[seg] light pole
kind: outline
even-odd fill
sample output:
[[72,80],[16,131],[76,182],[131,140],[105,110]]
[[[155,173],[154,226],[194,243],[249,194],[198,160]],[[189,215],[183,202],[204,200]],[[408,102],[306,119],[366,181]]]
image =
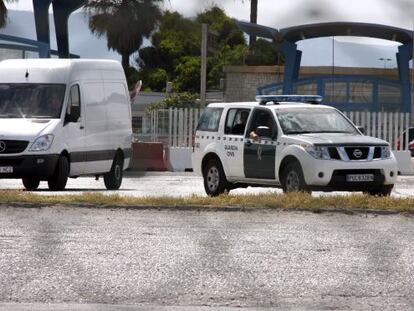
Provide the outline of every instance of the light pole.
[[384,65],[384,69],[386,69],[387,65],[386,67],[386,62],[392,61],[392,59],[390,58],[385,58],[381,57],[380,59],[379,57],[379,60],[385,62],[383,63]]

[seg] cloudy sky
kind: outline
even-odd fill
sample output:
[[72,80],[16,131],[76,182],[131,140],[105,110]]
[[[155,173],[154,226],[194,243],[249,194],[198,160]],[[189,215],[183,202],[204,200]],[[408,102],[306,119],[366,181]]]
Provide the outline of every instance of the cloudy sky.
[[[258,23],[264,25],[280,29],[287,27],[310,23],[340,21],[375,23],[413,30],[414,26],[414,0],[276,0],[259,0],[258,17]],[[228,15],[240,20],[249,20],[250,10],[250,0],[165,0],[164,7],[165,9],[178,11],[185,16],[190,17],[213,5],[217,5],[224,9]],[[390,57],[394,60],[388,65],[392,67],[396,66],[394,58],[397,47],[395,42],[362,38],[337,37],[336,42],[350,42],[351,44],[374,45],[378,54],[371,57],[371,50],[361,51],[367,55],[367,61],[356,63],[356,57],[351,65],[364,66],[381,66],[381,62],[377,61],[379,57]],[[317,41],[307,40],[299,43],[299,48],[305,51],[302,65],[326,65],[331,64],[329,48],[327,49],[327,39],[313,39]],[[17,2],[6,4],[9,9],[22,11],[27,10],[32,11],[32,0],[18,0]],[[351,61],[346,52],[349,48],[347,45],[344,49],[344,57],[340,58],[340,50],[338,50],[338,65],[346,64]],[[318,59],[325,60],[326,64],[322,62],[316,62],[313,52],[315,46],[321,47]]]
[[[258,19],[258,23],[269,26],[280,28],[306,23],[336,21],[348,21],[378,23],[410,29],[413,29],[414,7],[414,1],[410,0],[276,0],[259,0]],[[249,20],[250,0],[165,0],[165,6],[167,9],[176,10],[187,16],[193,16],[207,7],[214,5],[218,5],[226,10],[227,14],[238,19]],[[19,0],[18,2],[7,4],[8,8],[20,10],[32,10],[32,0]]]

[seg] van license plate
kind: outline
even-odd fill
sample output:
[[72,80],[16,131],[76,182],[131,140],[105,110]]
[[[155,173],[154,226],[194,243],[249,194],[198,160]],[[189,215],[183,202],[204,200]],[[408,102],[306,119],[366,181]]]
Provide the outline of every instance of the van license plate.
[[373,182],[374,180],[374,175],[372,174],[354,174],[350,175],[346,175],[346,181],[349,182]]
[[0,173],[13,173],[13,167],[0,167]]

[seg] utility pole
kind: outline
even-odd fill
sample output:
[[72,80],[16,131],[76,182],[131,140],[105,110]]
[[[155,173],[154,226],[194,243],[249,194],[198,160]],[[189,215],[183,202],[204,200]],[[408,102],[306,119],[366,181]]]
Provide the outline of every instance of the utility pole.
[[201,52],[201,69],[200,100],[200,108],[204,108],[206,104],[206,85],[207,63],[207,53],[208,31],[208,24],[202,24],[202,31]]
[[[411,83],[411,119],[413,119],[413,115],[414,115],[413,111],[414,107],[414,21],[413,19],[413,23],[412,42],[412,61],[411,74],[412,72]],[[413,7],[413,12],[414,10],[414,5]],[[412,125],[414,122],[411,122]]]
[[[258,5],[258,0],[250,0],[251,4],[250,15],[250,23],[258,24],[257,23]],[[249,47],[253,47],[252,46],[256,41],[256,36],[250,36],[249,39]]]

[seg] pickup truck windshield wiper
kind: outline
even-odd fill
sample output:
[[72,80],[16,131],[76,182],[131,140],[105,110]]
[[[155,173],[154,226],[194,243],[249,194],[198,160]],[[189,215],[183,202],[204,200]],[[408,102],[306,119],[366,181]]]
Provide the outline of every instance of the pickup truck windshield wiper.
[[323,131],[314,131],[311,133],[343,133],[352,134],[352,132],[346,131],[339,131],[331,130],[333,131],[325,130]]
[[299,134],[303,134],[320,133],[341,133],[352,134],[352,132],[344,131],[334,131],[325,130],[321,131],[289,131],[284,134],[290,135],[291,133],[292,135]]
[[315,133],[311,131],[289,131],[284,134],[291,135],[300,134],[304,134]]

